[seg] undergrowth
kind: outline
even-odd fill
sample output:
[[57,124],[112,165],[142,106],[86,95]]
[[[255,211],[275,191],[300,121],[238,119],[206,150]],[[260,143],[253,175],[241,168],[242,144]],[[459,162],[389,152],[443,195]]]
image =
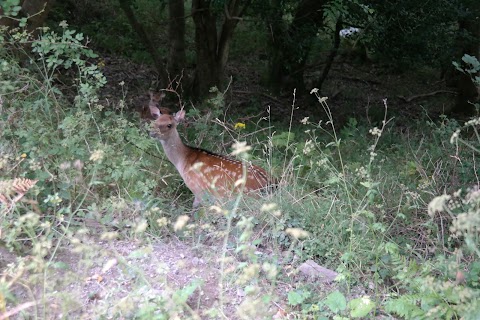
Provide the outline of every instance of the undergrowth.
[[[59,315],[145,319],[196,318],[259,318],[284,317],[314,319],[372,318],[389,314],[410,319],[479,318],[479,238],[480,195],[477,157],[480,151],[479,120],[475,119],[462,126],[454,120],[428,121],[428,131],[413,127],[402,133],[388,116],[388,100],[383,101],[384,120],[374,129],[353,118],[341,131],[336,128],[327,100],[312,90],[329,119],[326,123],[307,118],[293,124],[295,108],[293,103],[290,128],[278,129],[263,119],[247,121],[231,120],[222,111],[225,103],[223,93],[215,91],[207,114],[190,110],[191,126],[179,129],[189,143],[219,152],[229,152],[232,141],[246,141],[252,146],[249,161],[266,166],[278,179],[277,192],[262,199],[244,199],[241,194],[227,204],[208,206],[197,212],[190,211],[192,197],[153,139],[142,130],[122,99],[116,104],[107,104],[98,97],[98,90],[108,82],[96,63],[97,55],[84,45],[85,39],[62,22],[60,33],[44,28],[36,40],[21,30],[3,30],[0,39],[0,153],[0,249],[14,257],[1,263],[0,310],[5,315],[44,319]],[[169,281],[168,266],[152,253],[157,243],[175,238],[200,252],[211,245],[215,252],[204,253],[219,272],[214,284],[218,299],[207,307],[198,304],[205,279],[187,281],[181,288]],[[296,276],[298,265],[308,258],[338,272],[335,288],[329,291]],[[102,279],[112,272],[119,281],[100,293],[90,292],[87,303],[81,300],[81,293],[67,289],[84,282],[90,268],[97,271],[86,280],[104,287]],[[68,252],[83,272],[77,273],[63,262]],[[126,257],[116,243],[139,246]],[[155,272],[146,269],[147,261],[155,261]],[[60,79],[62,75],[69,75],[68,89]],[[231,304],[233,290],[238,303]]]

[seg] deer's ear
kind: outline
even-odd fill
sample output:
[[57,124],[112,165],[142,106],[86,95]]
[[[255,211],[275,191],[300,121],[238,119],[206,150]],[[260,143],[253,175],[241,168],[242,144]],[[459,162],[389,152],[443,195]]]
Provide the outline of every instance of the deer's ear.
[[155,106],[151,104],[149,106],[150,112],[153,118],[158,119],[156,118],[160,117],[161,113],[158,107]]
[[174,117],[177,122],[180,122],[184,120],[185,118],[185,110],[181,109],[181,110],[175,113],[175,117]]
[[161,91],[162,92],[157,92],[149,91],[150,101],[156,103],[160,103],[166,95],[165,92]]

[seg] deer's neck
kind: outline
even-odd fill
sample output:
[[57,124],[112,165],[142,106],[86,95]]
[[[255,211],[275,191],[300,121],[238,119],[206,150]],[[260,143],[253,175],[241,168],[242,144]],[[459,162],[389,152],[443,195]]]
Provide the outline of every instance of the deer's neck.
[[183,176],[183,172],[186,164],[187,157],[191,149],[183,143],[177,131],[169,137],[169,138],[165,140],[161,140],[161,143],[164,149],[166,155],[182,176]]

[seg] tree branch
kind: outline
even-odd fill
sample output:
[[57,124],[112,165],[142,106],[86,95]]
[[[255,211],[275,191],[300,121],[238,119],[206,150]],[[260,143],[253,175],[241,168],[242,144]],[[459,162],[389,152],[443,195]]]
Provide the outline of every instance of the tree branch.
[[130,24],[139,37],[141,41],[151,56],[154,62],[155,67],[158,73],[161,82],[161,86],[166,86],[168,82],[168,75],[166,71],[165,65],[162,60],[157,51],[153,43],[147,34],[143,26],[137,19],[133,10],[130,5],[130,0],[118,0],[120,5],[126,16]]
[[317,88],[318,88],[320,92],[323,84],[326,79],[331,68],[335,57],[337,54],[339,48],[340,42],[340,36],[339,34],[343,24],[342,19],[338,19],[335,26],[334,37],[334,43],[332,48],[327,58],[325,66],[323,69],[322,74],[319,79],[317,84]]
[[428,93],[421,94],[410,96],[412,97],[396,96],[399,98],[405,101],[406,102],[410,102],[416,99],[426,97],[431,96],[442,93],[446,93],[450,94],[457,95],[457,93],[453,91],[443,90],[438,90]]

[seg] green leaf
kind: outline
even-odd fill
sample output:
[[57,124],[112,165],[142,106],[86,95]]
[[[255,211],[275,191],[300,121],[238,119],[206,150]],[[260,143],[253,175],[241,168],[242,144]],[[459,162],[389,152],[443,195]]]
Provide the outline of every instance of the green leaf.
[[349,302],[350,314],[352,317],[357,318],[364,317],[372,311],[375,307],[375,302],[373,302],[370,298],[365,296],[360,298],[354,299]]
[[27,22],[27,18],[21,18],[19,24],[19,26],[23,28],[24,27],[26,26]]
[[175,292],[173,295],[173,300],[178,303],[185,304],[188,299],[202,283],[203,281],[197,279],[192,282],[192,283],[180,290]]
[[299,291],[290,291],[288,294],[288,303],[293,306],[299,305],[303,303],[310,295],[310,293],[305,291],[297,290]]
[[341,139],[337,140],[339,141],[333,141],[329,143],[325,146],[326,148],[331,147],[338,147],[340,145]]
[[345,296],[339,291],[338,290],[331,293],[325,298],[324,302],[332,312],[337,313],[346,309],[347,304]]
[[396,243],[392,242],[387,242],[384,246],[384,251],[390,254],[394,254],[398,253],[399,249],[398,245]]
[[384,232],[386,231],[386,227],[381,223],[374,223],[372,226],[374,230],[375,230],[379,231]]

